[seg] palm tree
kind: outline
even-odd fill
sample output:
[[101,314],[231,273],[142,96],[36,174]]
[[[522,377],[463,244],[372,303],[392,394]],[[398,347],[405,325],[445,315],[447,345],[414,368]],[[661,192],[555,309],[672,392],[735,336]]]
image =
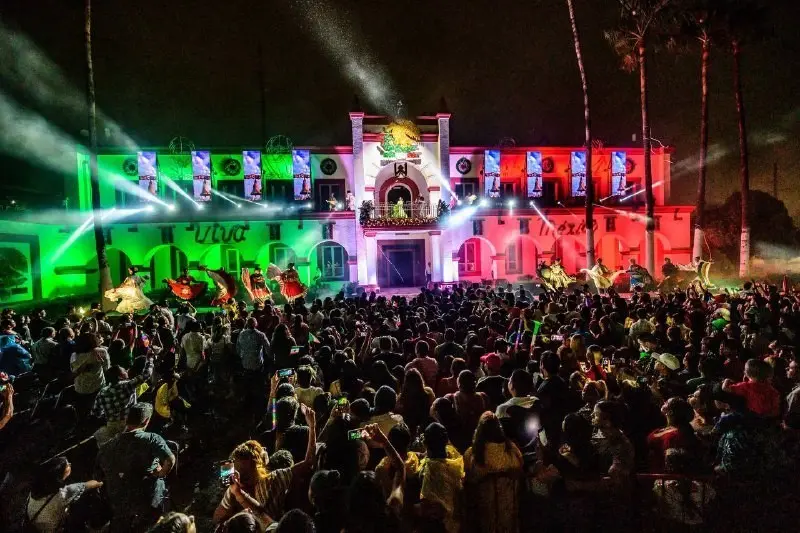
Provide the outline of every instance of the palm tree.
[[726,0],[725,29],[731,48],[733,59],[733,82],[738,124],[740,159],[741,221],[739,275],[742,279],[749,275],[750,245],[750,223],[749,202],[750,192],[749,159],[745,108],[743,94],[741,76],[741,60],[742,48],[746,41],[758,36],[761,32],[766,10],[765,6],[758,0]]
[[663,21],[672,0],[618,0],[620,7],[620,29],[606,32],[606,37],[622,60],[622,68],[630,72],[639,69],[642,131],[642,141],[644,156],[644,170],[646,217],[645,266],[651,274],[655,272],[655,227],[651,148],[651,135],[649,121],[649,106],[647,60],[647,52],[652,40],[657,37],[658,30]]
[[112,308],[112,303],[105,298],[105,292],[113,287],[107,258],[103,225],[100,215],[101,208],[98,165],[97,158],[97,133],[96,100],[93,66],[92,45],[92,5],[91,0],[85,0],[85,38],[87,77],[87,87],[88,125],[90,148],[90,171],[93,217],[95,244],[98,263],[99,285],[99,290],[104,309]]
[[584,105],[585,139],[586,161],[585,214],[586,238],[586,250],[587,268],[591,269],[595,264],[594,249],[593,212],[594,190],[592,176],[592,139],[588,87],[581,49],[581,43],[576,21],[573,0],[566,0],[571,24],[575,53],[583,91]]
[[680,6],[680,12],[678,22],[680,29],[678,36],[683,42],[687,36],[690,42],[696,41],[700,43],[701,51],[701,64],[700,75],[701,97],[700,128],[700,146],[698,162],[699,173],[698,177],[694,232],[692,257],[702,257],[705,238],[705,216],[708,146],[709,105],[708,100],[708,80],[712,43],[712,29],[719,10],[719,0],[689,0]]

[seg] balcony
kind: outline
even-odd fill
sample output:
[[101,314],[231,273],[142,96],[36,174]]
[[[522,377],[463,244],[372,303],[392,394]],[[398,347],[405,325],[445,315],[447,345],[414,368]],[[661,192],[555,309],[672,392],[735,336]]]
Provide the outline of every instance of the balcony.
[[438,205],[432,205],[428,202],[421,202],[407,203],[400,205],[396,203],[375,202],[363,202],[359,212],[359,219],[363,228],[418,228],[423,229],[437,226],[441,215],[445,215],[446,208],[442,209],[442,202]]

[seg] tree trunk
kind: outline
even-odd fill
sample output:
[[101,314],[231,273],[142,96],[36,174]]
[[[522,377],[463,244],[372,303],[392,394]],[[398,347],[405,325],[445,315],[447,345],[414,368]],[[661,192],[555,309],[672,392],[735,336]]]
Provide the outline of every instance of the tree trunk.
[[98,266],[99,294],[104,310],[113,310],[114,304],[105,298],[105,292],[112,288],[112,283],[107,259],[103,225],[100,214],[101,207],[98,165],[97,158],[97,140],[96,103],[92,51],[92,5],[91,0],[85,0],[85,37],[87,80],[87,96],[90,163],[90,171],[94,234]]
[[694,237],[693,258],[702,257],[703,253],[705,213],[705,203],[707,168],[708,140],[708,122],[709,118],[708,97],[708,71],[710,55],[710,39],[705,35],[702,41],[701,68],[701,112],[700,137],[699,174],[698,178]]
[[644,157],[644,171],[646,215],[645,262],[645,267],[651,275],[655,276],[655,229],[654,206],[652,175],[651,146],[649,119],[648,80],[647,75],[646,46],[643,39],[637,49],[637,53],[639,66],[643,147]]
[[587,269],[591,269],[595,264],[593,222],[593,210],[594,192],[592,174],[592,141],[588,85],[582,55],[580,37],[575,17],[573,0],[566,0],[571,24],[576,58],[581,80],[584,102],[585,138],[586,160],[585,212],[586,240],[586,251]]
[[750,244],[749,197],[749,168],[747,134],[745,118],[745,109],[742,92],[740,68],[740,57],[741,49],[739,40],[734,40],[732,44],[733,50],[733,67],[735,98],[737,111],[739,135],[740,159],[741,216],[740,258],[739,267],[739,277],[746,278],[749,274]]

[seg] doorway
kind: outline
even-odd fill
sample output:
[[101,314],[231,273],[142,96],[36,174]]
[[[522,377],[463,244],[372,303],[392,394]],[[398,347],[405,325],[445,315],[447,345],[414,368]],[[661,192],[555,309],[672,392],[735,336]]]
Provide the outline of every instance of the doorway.
[[393,205],[402,197],[404,204],[409,205],[412,199],[412,195],[410,189],[403,185],[394,185],[387,193],[387,202]]
[[410,239],[408,240],[386,241],[378,241],[377,275],[379,284],[382,288],[401,287],[421,287],[425,281],[425,241],[421,239]]

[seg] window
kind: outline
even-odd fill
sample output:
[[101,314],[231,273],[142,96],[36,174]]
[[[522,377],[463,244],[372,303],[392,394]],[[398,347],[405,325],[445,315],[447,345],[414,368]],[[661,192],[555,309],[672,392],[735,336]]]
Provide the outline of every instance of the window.
[[610,216],[605,218],[605,224],[606,232],[615,232],[616,230],[616,217],[612,216]]
[[478,179],[462,179],[461,182],[455,185],[455,193],[459,199],[463,199],[467,197],[472,195],[479,196]]
[[515,197],[515,187],[513,183],[502,183],[501,185],[502,193],[502,197],[507,199]]
[[293,180],[265,180],[264,191],[264,198],[274,201],[291,201],[294,199]]
[[270,241],[280,241],[281,237],[281,231],[280,233],[281,225],[279,224],[268,224],[269,232],[269,237]]
[[558,201],[558,183],[556,180],[548,179],[543,179],[542,184],[542,197],[535,200],[539,206],[555,206]]
[[467,240],[462,246],[459,251],[458,271],[460,275],[465,275],[480,274],[479,244],[473,240]]
[[333,233],[333,225],[335,224],[331,223],[321,225],[322,233],[322,240],[334,240]]
[[481,220],[473,220],[473,235],[478,236],[482,236],[483,234],[483,221]]
[[506,248],[505,262],[506,274],[516,274],[521,273],[522,269],[521,252],[521,241],[517,241],[508,244]]
[[528,234],[530,233],[529,226],[529,219],[521,219],[519,220],[520,226],[520,234]]
[[316,194],[316,209],[322,211],[329,211],[329,205],[327,201],[332,193],[339,204],[343,204],[345,195],[344,180],[315,180]]
[[229,272],[239,272],[240,268],[239,259],[239,254],[238,250],[234,249],[226,249],[225,252],[225,269]]
[[273,246],[271,262],[277,266],[282,270],[286,269],[289,263],[296,263],[296,255],[292,249],[284,245],[279,245],[274,247]]
[[341,280],[345,279],[345,269],[347,258],[346,250],[341,245],[335,244],[324,244],[319,246],[317,253],[317,262],[319,270],[322,272],[322,279],[327,281],[334,280]]

